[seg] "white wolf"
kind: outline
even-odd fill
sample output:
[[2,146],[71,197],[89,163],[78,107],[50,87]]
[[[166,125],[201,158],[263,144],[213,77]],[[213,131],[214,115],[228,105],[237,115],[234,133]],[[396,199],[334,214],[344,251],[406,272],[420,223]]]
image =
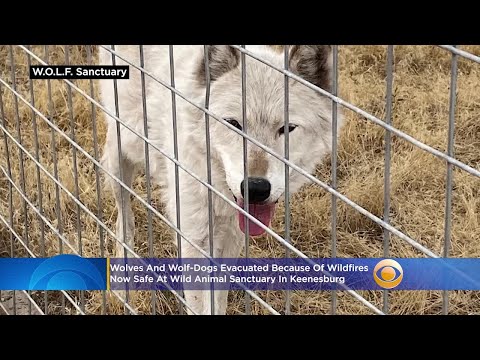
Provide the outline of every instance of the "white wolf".
[[[289,159],[311,174],[331,148],[332,134],[332,101],[293,79],[289,83],[289,128],[284,129],[284,75],[259,61],[246,56],[246,113],[247,133],[280,155],[284,154],[284,132],[289,132]],[[251,143],[248,144],[248,185],[244,183],[243,138],[223,124],[210,117],[211,177],[213,186],[226,196],[243,206],[243,190],[248,186],[250,213],[268,227],[277,202],[283,198],[285,186],[285,164]],[[154,181],[163,185],[167,216],[174,224],[179,225],[188,239],[209,252],[208,189],[180,168],[179,172],[180,224],[176,222],[175,165],[150,145],[149,150],[150,175]],[[241,57],[239,51],[227,45],[210,45],[207,52],[211,83],[209,109],[237,128],[242,130],[242,80]],[[176,96],[176,111],[178,142],[178,160],[187,168],[207,182],[206,133],[205,113]],[[116,120],[106,115],[108,127],[102,162],[106,169],[118,177],[122,174],[123,180],[130,187],[137,167],[145,168],[144,141],[125,127],[120,126],[121,159],[118,155]],[[139,133],[144,135],[144,105],[140,72],[130,66],[130,79],[117,81],[117,100],[113,80],[101,80],[102,103],[114,114],[118,111],[119,117]],[[174,158],[174,140],[171,91],[145,75],[145,107],[148,124],[148,139],[168,155]],[[204,106],[206,93],[205,46],[173,46],[175,83],[176,89],[198,105]],[[221,198],[213,193],[213,257],[235,258],[239,256],[244,246],[245,218]],[[306,80],[326,90],[331,90],[332,60],[331,47],[326,45],[296,45],[289,48],[289,69]],[[116,231],[117,237],[134,248],[134,219],[128,192],[124,191],[124,206],[122,211],[120,185],[107,175],[107,179],[113,188],[118,213]],[[169,84],[171,80],[169,53],[169,45],[143,46],[144,67],[157,78]],[[279,46],[254,45],[245,47],[263,59],[279,67],[284,68],[284,53]],[[211,310],[209,291],[184,291],[187,304],[198,314],[209,314]],[[116,53],[135,64],[140,65],[139,46],[115,46]],[[215,314],[226,314],[227,291],[215,291],[214,300]],[[290,192],[295,192],[309,180],[290,168]],[[180,256],[190,258],[203,256],[183,238]],[[100,65],[112,65],[112,53],[100,47]],[[264,230],[250,220],[249,233],[253,236],[262,234]],[[123,246],[117,245],[116,256],[123,256]],[[116,65],[127,64],[116,57]],[[339,127],[342,122],[339,115]]]

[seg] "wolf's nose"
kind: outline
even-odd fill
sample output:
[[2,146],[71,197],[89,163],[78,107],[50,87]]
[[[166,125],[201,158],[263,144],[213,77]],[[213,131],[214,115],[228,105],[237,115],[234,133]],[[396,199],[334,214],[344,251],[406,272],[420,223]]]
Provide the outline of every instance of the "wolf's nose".
[[[262,202],[269,198],[271,190],[271,185],[269,181],[263,178],[257,177],[248,177],[248,197],[250,203],[257,203]],[[244,197],[244,180],[241,183],[241,193]]]

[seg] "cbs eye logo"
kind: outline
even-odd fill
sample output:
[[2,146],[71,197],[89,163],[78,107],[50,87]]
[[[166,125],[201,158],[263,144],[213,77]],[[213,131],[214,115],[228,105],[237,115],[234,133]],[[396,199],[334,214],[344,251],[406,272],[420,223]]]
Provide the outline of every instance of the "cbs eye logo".
[[403,279],[403,270],[400,264],[394,260],[389,259],[385,259],[380,261],[375,267],[373,271],[373,276],[376,283],[381,287],[385,289],[391,289],[396,287],[400,284]]
[[49,258],[42,262],[33,272],[30,277],[29,290],[104,290],[106,287],[106,279],[95,265],[88,259],[73,255],[65,254]]

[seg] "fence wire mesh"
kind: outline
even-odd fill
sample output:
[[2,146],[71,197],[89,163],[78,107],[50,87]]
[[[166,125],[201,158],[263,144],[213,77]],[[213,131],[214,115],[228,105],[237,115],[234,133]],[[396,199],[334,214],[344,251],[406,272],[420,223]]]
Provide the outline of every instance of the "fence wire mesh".
[[[220,198],[244,216],[248,234],[249,220],[267,231],[262,237],[253,239],[245,234],[243,256],[248,257],[430,257],[480,257],[480,147],[479,102],[480,72],[478,68],[480,48],[473,46],[332,46],[333,64],[331,92],[302,78],[290,68],[291,46],[271,46],[283,59],[281,67],[242,45],[229,45],[239,56],[241,116],[236,126],[210,109],[212,46],[204,46],[205,95],[201,103],[177,89],[176,46],[168,45],[168,80],[159,78],[148,68],[147,46],[138,46],[135,55],[129,58],[114,46],[100,46],[111,58],[112,64],[129,64],[131,76],[139,76],[141,85],[141,128],[131,127],[120,110],[118,80],[113,80],[115,108],[110,110],[100,101],[98,83],[94,80],[31,80],[28,75],[30,65],[98,64],[98,46],[40,46],[13,45],[0,47],[0,125],[2,140],[0,147],[0,257],[42,257],[68,253],[91,257],[113,256],[119,248],[125,257],[177,257],[184,246],[193,247],[202,257],[215,258],[214,204]],[[247,63],[253,61],[263,63],[283,76],[283,127],[288,130],[292,124],[290,108],[292,86],[304,86],[331,100],[332,150],[312,174],[290,160],[292,141],[287,130],[282,155],[252,136],[247,123]],[[480,298],[475,291],[353,291],[345,286],[343,290],[328,292],[290,291],[234,291],[229,294],[228,314],[441,314],[480,313]],[[247,184],[248,154],[251,149],[264,152],[284,163],[285,199],[280,204],[270,229],[248,213],[249,191],[246,185],[242,207],[213,185],[210,126],[219,123],[242,136],[244,180]],[[1,291],[0,310],[7,314],[173,314],[194,313],[181,291],[126,292],[125,297],[111,291]],[[204,178],[187,167],[179,156],[177,105],[179,100],[204,113],[206,170]],[[208,195],[208,246],[205,250],[192,241],[181,225],[181,207],[180,174],[200,183]],[[150,136],[147,90],[153,82],[169,91],[173,140],[171,153],[157,146]],[[151,181],[153,153],[174,166],[176,216],[167,218],[161,196],[162,186]],[[132,166],[122,163],[123,133],[128,130],[143,142],[144,172],[135,178]],[[101,160],[101,152],[106,140],[106,115],[115,121],[119,171],[113,174]],[[117,233],[114,195],[104,184],[105,177],[118,187],[122,213],[127,214],[131,205],[135,218],[135,243],[128,242],[128,216],[118,217],[122,236]],[[312,183],[291,195],[289,186],[292,173],[305,177]],[[211,314],[221,310],[212,290],[209,295]],[[340,111],[345,115],[345,125],[337,135],[337,122]]]

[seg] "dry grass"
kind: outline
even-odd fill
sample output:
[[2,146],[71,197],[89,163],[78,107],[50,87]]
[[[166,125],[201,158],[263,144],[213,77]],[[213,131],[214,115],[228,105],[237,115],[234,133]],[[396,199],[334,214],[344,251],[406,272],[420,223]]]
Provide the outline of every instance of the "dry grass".
[[[444,152],[447,142],[450,66],[450,54],[434,46],[397,46],[395,56],[393,123],[399,129]],[[398,138],[393,137],[391,177],[391,221],[396,227],[438,254],[442,251],[444,235],[445,183],[446,166],[444,162]],[[384,130],[350,111],[346,111],[347,124],[343,130],[339,147],[338,179],[340,192],[381,218],[383,211]],[[385,46],[340,46],[340,93],[343,98],[380,118],[385,116]],[[312,257],[330,257],[330,216],[331,196],[314,186],[310,186],[294,196],[292,203],[292,242],[302,251]],[[475,168],[480,168],[480,67],[461,58],[459,64],[455,154],[458,159]],[[460,170],[454,170],[451,257],[480,257],[480,180]],[[341,257],[382,257],[382,228],[342,203],[338,202],[337,254]],[[41,223],[33,210],[28,209],[26,220],[23,214],[23,201],[14,190],[13,203],[13,227],[37,255],[54,255],[60,252],[59,238],[46,225],[43,241]],[[61,191],[60,202],[61,222],[57,220],[55,204],[55,184],[40,170],[44,214],[56,229],[61,224],[63,235],[73,247],[78,248],[77,206],[65,192]],[[68,135],[71,131],[67,86],[61,81],[51,81],[53,106],[49,109],[47,81],[35,80],[34,85],[35,106]],[[393,291],[390,296],[391,314],[437,314],[441,312],[441,293],[437,291]],[[73,109],[76,141],[90,154],[94,154],[91,105],[81,95],[73,93]],[[96,172],[92,163],[81,154],[77,154],[79,198],[88,209],[97,214]],[[330,308],[330,293],[298,291],[292,294],[292,314],[327,314]],[[71,146],[57,133],[55,150],[58,158],[58,172],[60,180],[71,193],[75,192],[75,176]],[[99,228],[91,217],[82,212],[79,219],[84,256],[100,256]],[[455,292],[450,293],[450,314],[480,313],[480,298],[478,292]],[[40,163],[53,174],[51,130],[42,119],[37,118]],[[171,233],[161,221],[154,220],[154,254],[158,257],[174,256],[176,251],[170,239]],[[21,140],[28,151],[35,155],[32,111],[20,101],[19,112]],[[267,236],[251,240],[250,255],[256,257],[282,257],[285,251],[276,241]],[[147,257],[146,212],[138,201],[134,201],[137,235],[136,252]],[[25,98],[30,99],[26,55],[15,48],[16,86]],[[24,155],[26,193],[32,203],[38,204],[37,169],[34,163]],[[7,130],[16,135],[16,106],[12,93],[3,86],[1,90]],[[369,310],[344,292],[338,292],[338,314],[369,314]],[[419,257],[423,255],[401,240],[392,235],[391,254],[397,257]],[[102,217],[109,229],[114,229],[114,204],[111,194],[102,192]],[[177,313],[178,305],[171,294],[157,292],[157,313]],[[0,177],[0,215],[9,220],[8,183],[2,173]],[[11,69],[7,45],[0,48],[0,76],[11,84]],[[87,313],[101,314],[101,292],[87,292],[85,298]],[[8,141],[14,182],[20,186],[19,152],[13,142]],[[0,256],[11,256],[10,232],[0,223]],[[232,292],[227,313],[236,314],[244,312],[243,293]],[[259,294],[276,309],[283,311],[284,293],[271,291]],[[141,292],[133,305],[140,313],[151,313],[150,293]],[[72,46],[70,52],[71,63],[86,63],[86,47]],[[62,64],[64,60],[64,47],[49,46],[50,62]],[[362,295],[378,307],[382,306],[381,291],[361,291]],[[59,313],[60,296],[50,291],[48,309],[49,313]],[[317,172],[318,178],[329,181],[330,167],[328,158]],[[282,208],[273,222],[273,230],[283,234]],[[138,178],[133,187],[141,196],[146,197],[144,178]],[[124,309],[107,298],[107,312],[122,313]],[[103,144],[105,132],[104,121],[97,121],[99,144]],[[6,166],[4,138],[0,142],[0,165]],[[15,256],[26,256],[18,241],[14,241]],[[266,314],[261,306],[252,302],[252,314]],[[78,86],[89,92],[89,81],[75,81]],[[462,48],[480,55],[480,47],[469,46]],[[107,250],[111,254],[113,240],[106,236]],[[43,47],[34,46],[33,50],[43,57]],[[74,313],[67,301],[66,313]],[[36,294],[38,301],[43,304],[43,297]],[[71,252],[64,244],[63,251]]]

